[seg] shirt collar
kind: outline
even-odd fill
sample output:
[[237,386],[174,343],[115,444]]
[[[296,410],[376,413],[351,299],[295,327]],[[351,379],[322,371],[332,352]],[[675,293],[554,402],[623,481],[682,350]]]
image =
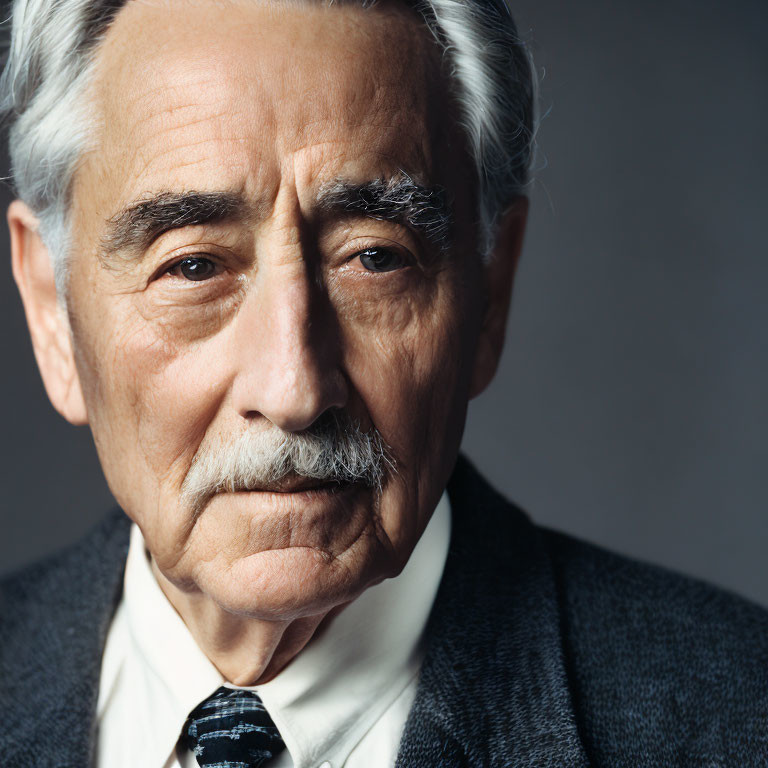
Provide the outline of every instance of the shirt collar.
[[[323,633],[315,639],[271,682],[255,687],[282,736],[296,768],[315,765],[324,760],[341,765],[358,742],[417,674],[422,658],[421,638],[441,579],[449,547],[450,531],[450,505],[444,493],[425,531],[400,575],[371,587],[333,619]],[[178,729],[168,736],[168,754],[172,753],[177,737],[189,712],[224,682],[222,676],[197,645],[187,627],[166,598],[152,572],[140,530],[133,525],[127,562],[123,603],[126,621],[135,649],[168,692]]]

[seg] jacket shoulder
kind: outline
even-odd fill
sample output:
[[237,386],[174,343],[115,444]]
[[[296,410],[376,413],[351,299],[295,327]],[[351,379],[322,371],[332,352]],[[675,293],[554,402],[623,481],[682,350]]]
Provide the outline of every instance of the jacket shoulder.
[[551,556],[561,604],[564,652],[580,724],[596,763],[611,765],[707,765],[764,765],[768,747],[768,611],[728,592],[661,568],[641,563],[559,533],[543,531]]
[[89,765],[94,735],[94,721],[102,649],[109,621],[120,594],[130,523],[123,513],[117,510],[108,516],[83,539],[63,552],[0,580],[0,713],[4,726],[0,734],[0,762],[20,768],[56,764]]
[[115,561],[126,556],[130,521],[120,510],[113,510],[81,539],[72,545],[48,557],[3,576],[0,580],[0,641],[6,640],[20,625],[28,622],[45,621],[53,614],[59,614],[78,607],[84,593],[90,594],[100,584],[110,590],[114,587]]

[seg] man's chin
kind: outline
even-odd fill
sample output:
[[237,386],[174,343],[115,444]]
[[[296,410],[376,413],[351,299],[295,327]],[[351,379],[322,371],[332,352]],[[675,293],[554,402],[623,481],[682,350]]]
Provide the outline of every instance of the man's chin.
[[[195,569],[197,587],[230,612],[266,620],[290,620],[323,612],[354,598],[387,569],[385,549],[377,536],[376,515],[376,493],[366,487],[335,484],[318,486],[290,492],[266,491],[242,491],[221,493],[212,498],[197,523],[194,536],[202,539],[206,552]],[[186,556],[193,556],[197,547],[191,545]]]
[[234,614],[267,621],[292,621],[296,619],[325,613],[337,606],[355,599],[373,580],[372,570],[367,567],[358,569],[353,566],[365,561],[355,556],[352,568],[323,552],[310,547],[297,546],[257,553],[235,561],[227,573],[214,575],[201,581],[200,586],[222,608]]

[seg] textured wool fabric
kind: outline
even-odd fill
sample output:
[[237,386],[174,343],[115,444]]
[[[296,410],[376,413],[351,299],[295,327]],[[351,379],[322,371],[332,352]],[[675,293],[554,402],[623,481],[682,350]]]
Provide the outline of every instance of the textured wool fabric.
[[[416,700],[407,721],[397,762],[398,768],[472,767],[517,768],[754,768],[768,766],[768,612],[739,598],[693,580],[636,562],[537,527],[485,483],[465,459],[459,459],[448,488],[453,514],[451,549],[425,637],[426,649]],[[99,667],[106,629],[119,596],[128,538],[128,520],[117,511],[77,547],[5,580],[0,587],[0,762],[15,768],[84,767],[92,756]]]
[[193,752],[197,762],[202,768],[258,768],[285,749],[285,745],[276,726],[267,712],[258,694],[250,690],[234,689],[222,686],[197,706],[190,714],[183,731],[183,739],[188,749]]
[[81,768],[90,765],[95,736],[95,717],[101,656],[109,623],[121,591],[124,562],[127,555],[129,519],[117,509],[78,544],[59,555],[24,570],[0,583],[0,765],[16,768]]

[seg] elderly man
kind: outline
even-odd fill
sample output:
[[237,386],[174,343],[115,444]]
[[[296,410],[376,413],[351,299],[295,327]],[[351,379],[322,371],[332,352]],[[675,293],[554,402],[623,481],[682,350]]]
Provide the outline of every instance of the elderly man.
[[312,768],[413,766],[758,766],[768,761],[768,619],[762,610],[712,589],[536,528],[457,456],[468,402],[489,384],[498,362],[527,208],[523,196],[532,135],[532,81],[527,59],[502,0],[436,0],[328,3],[317,0],[16,0],[3,88],[18,199],[8,209],[13,265],[42,377],[51,402],[68,421],[90,426],[108,483],[121,508],[79,545],[3,582],[0,634],[0,761],[7,766],[250,766]]

